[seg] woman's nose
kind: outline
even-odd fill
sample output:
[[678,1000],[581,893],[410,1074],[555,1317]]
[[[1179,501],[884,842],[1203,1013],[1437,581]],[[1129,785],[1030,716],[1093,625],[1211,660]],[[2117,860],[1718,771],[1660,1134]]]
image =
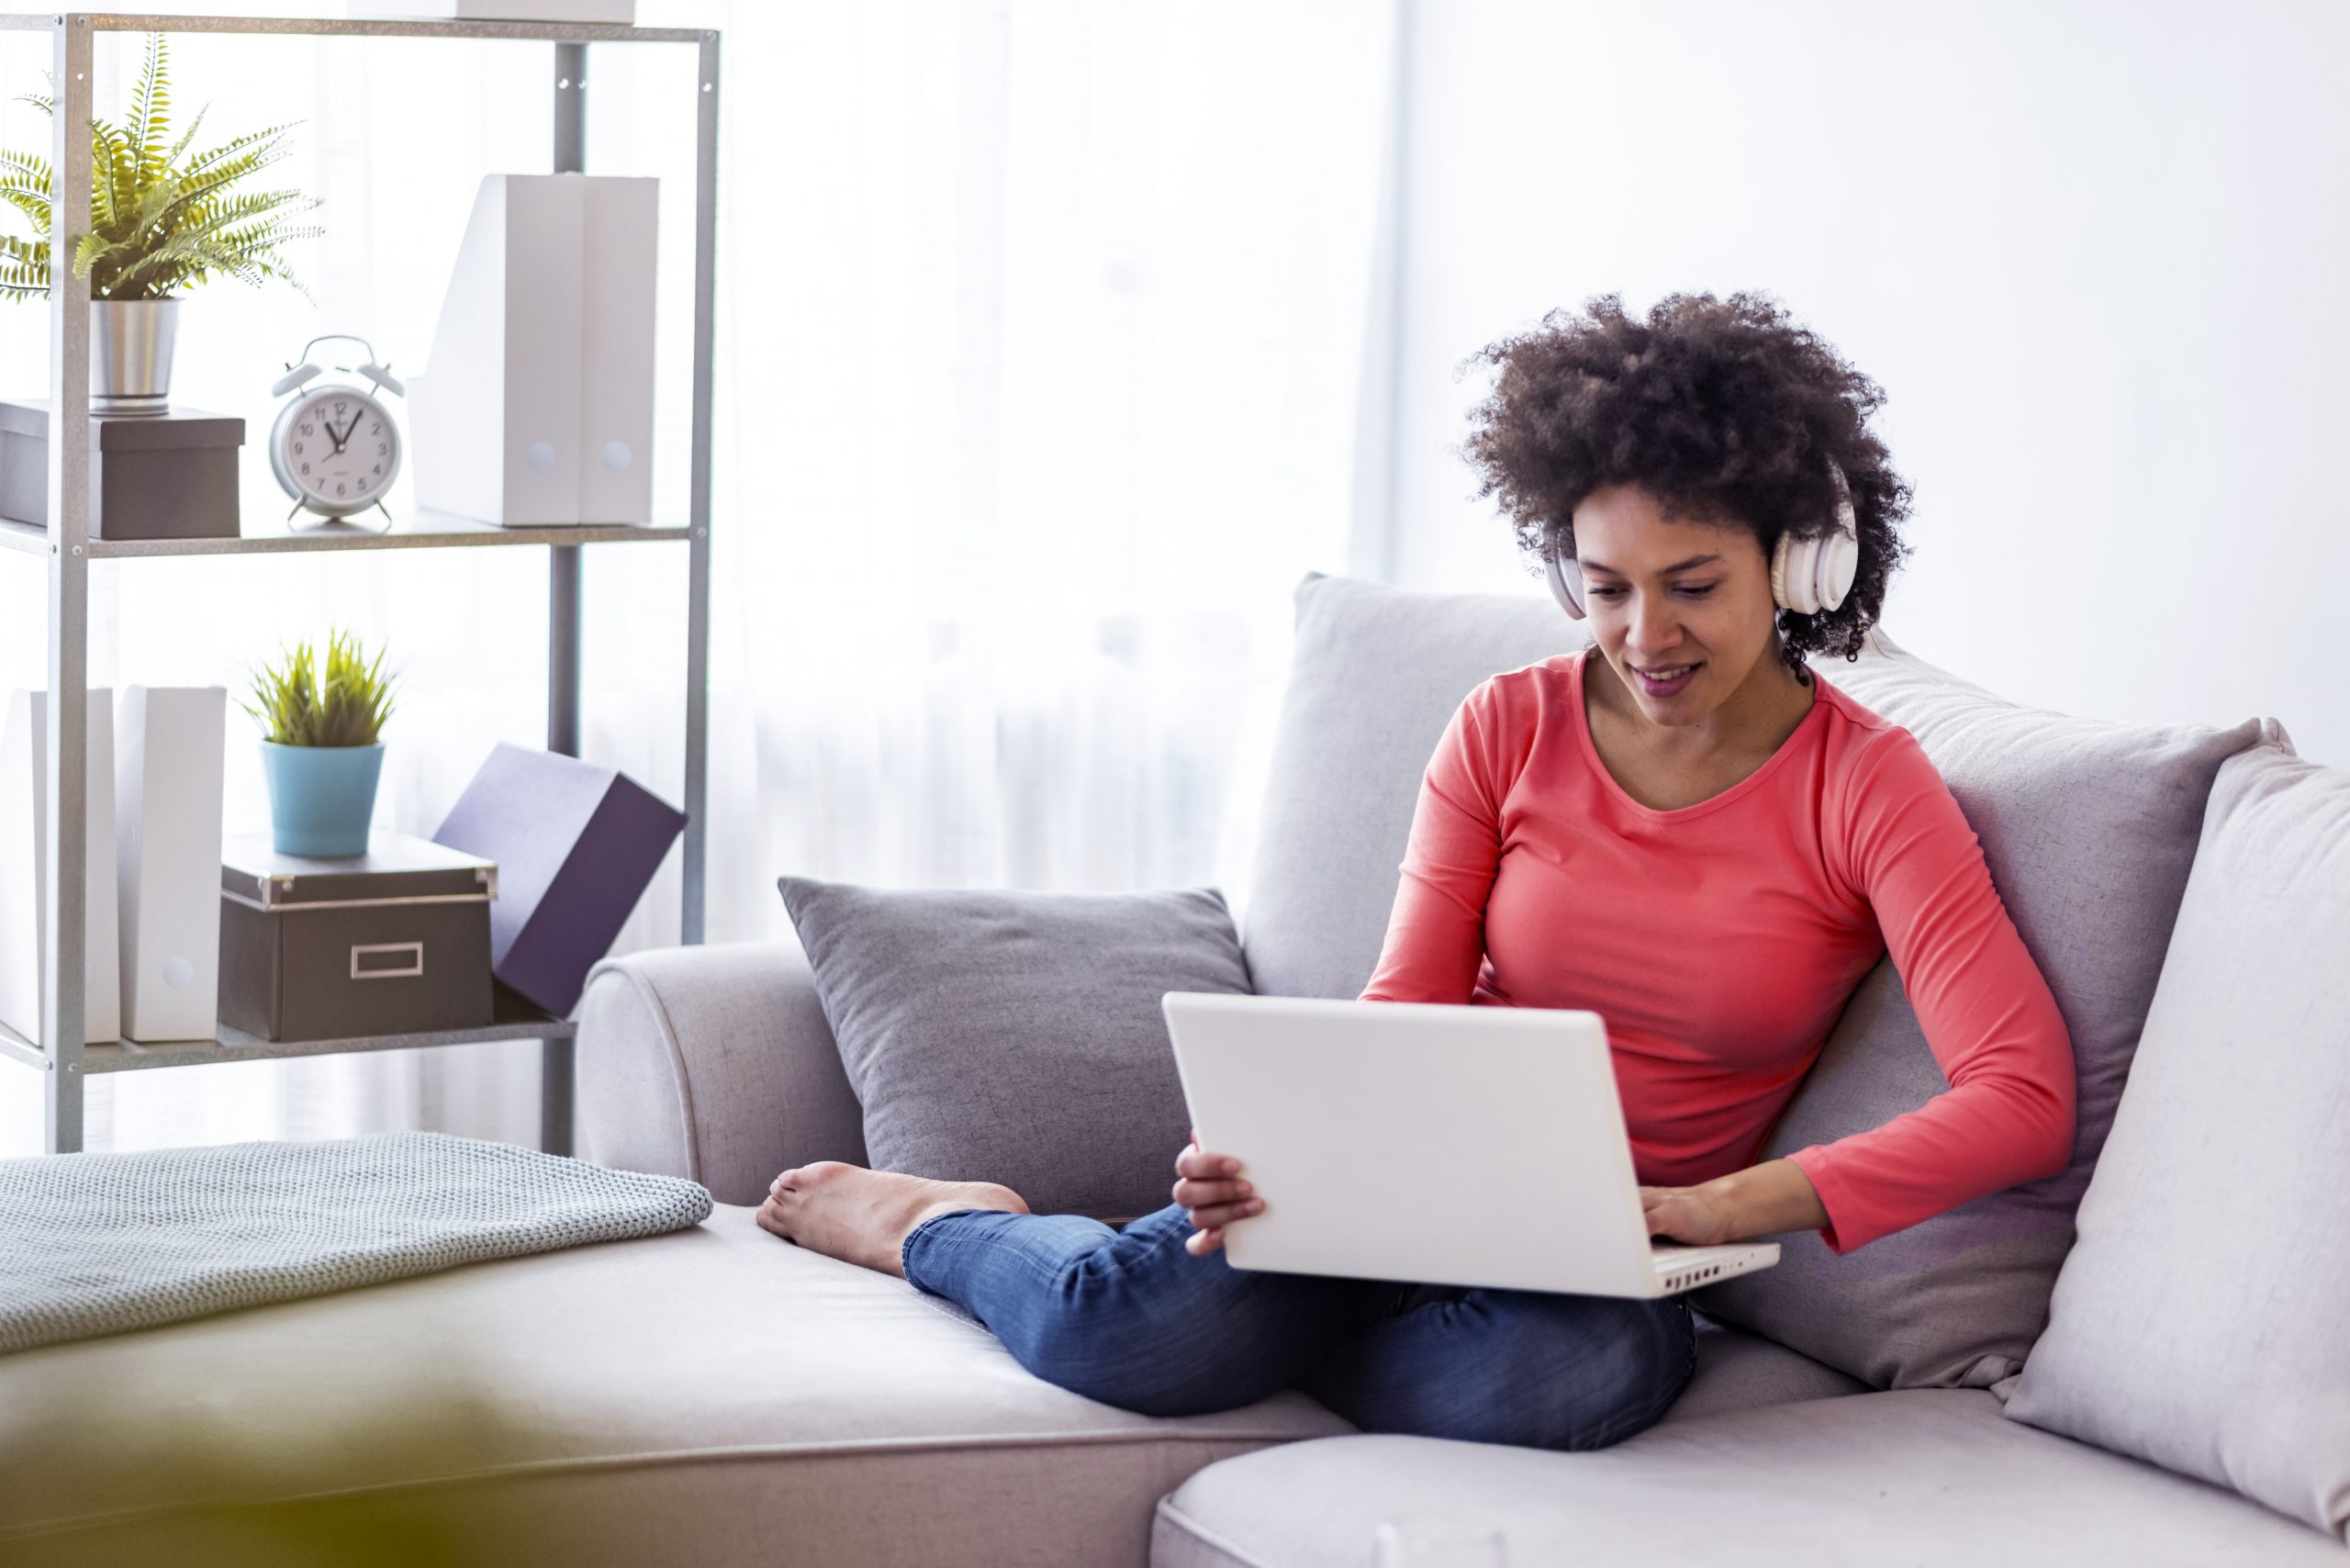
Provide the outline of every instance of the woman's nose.
[[1666,651],[1678,644],[1677,621],[1669,603],[1643,597],[1636,597],[1627,642],[1637,651]]

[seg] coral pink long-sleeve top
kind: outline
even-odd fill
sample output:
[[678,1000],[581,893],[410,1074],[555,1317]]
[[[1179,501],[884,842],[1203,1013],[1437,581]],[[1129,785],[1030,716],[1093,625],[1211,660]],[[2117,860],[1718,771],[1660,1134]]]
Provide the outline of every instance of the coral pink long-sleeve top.
[[1888,950],[1950,1089],[1878,1127],[1792,1152],[1827,1210],[1826,1245],[1841,1254],[1965,1202],[2064,1168],[2071,1154],[2076,1098],[2069,1030],[1996,890],[1976,836],[1918,741],[1813,673],[1813,708],[1762,767],[1722,793],[1681,810],[1655,810],[1634,800],[1606,768],[1591,739],[1583,685],[1587,650],[1490,678],[1469,696],[1449,724],[1425,773],[1382,953],[1363,1000],[1589,1009],[1605,1019],[1639,1180],[1651,1185],[1691,1185],[1752,1165],[1857,985]]

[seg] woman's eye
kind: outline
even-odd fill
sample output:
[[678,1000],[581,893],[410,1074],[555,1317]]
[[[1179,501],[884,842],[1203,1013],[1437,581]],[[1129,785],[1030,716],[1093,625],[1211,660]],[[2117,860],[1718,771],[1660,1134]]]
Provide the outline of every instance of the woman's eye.
[[[1611,599],[1620,597],[1628,590],[1621,587],[1593,587],[1587,591],[1598,597]],[[1713,591],[1719,584],[1707,584],[1701,586],[1688,588],[1679,590],[1691,597],[1702,597]]]
[[1689,588],[1683,590],[1692,597],[1701,597],[1711,592],[1718,585],[1708,584],[1701,586]]

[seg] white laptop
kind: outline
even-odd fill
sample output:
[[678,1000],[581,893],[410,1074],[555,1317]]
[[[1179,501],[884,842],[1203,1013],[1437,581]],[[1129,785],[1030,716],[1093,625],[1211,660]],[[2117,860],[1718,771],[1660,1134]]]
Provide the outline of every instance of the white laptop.
[[1254,1270],[1652,1299],[1777,1262],[1777,1242],[1697,1246],[1651,1242],[1601,1017],[1595,1012],[1167,992],[1162,1002],[1187,1101],[1203,1148],[1238,1159],[1265,1211],[1226,1227],[1225,1249],[1234,1267]]

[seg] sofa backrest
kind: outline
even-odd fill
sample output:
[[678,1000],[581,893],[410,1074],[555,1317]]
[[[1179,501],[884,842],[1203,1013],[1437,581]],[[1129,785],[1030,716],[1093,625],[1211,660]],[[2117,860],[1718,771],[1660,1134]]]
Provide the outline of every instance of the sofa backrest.
[[[2072,1239],[2071,1218],[2109,1125],[2153,993],[2216,769],[2259,738],[2260,724],[2125,726],[2020,707],[1915,657],[1878,633],[1858,661],[1818,660],[1814,667],[1858,702],[1911,731],[1941,770],[1982,844],[1994,882],[2055,995],[2075,1039],[2080,1112],[2074,1165],[2062,1175],[1991,1196],[1837,1258],[1809,1231],[1786,1238],[1781,1266],[1698,1293],[1699,1305],[1878,1386],[1988,1385],[2012,1375],[2045,1322],[2049,1289]],[[1588,636],[1545,598],[1418,593],[1315,574],[1299,586],[1296,651],[1270,777],[1244,946],[1259,993],[1350,998],[1360,993],[1380,954],[1423,769],[1455,708],[1483,678],[1587,645]],[[1764,1151],[1764,1158],[1878,1126],[1947,1088],[1888,959],[1863,981]]]
[[1369,981],[1381,950],[1423,772],[1448,722],[1469,693],[1488,678],[1583,647],[1589,638],[1548,598],[1413,592],[1315,572],[1299,585],[1292,669],[1270,771],[1242,940],[1257,993],[1353,1000]]
[[[1814,1232],[1785,1236],[1779,1266],[1695,1293],[1696,1304],[1879,1387],[1994,1386],[2014,1374],[2044,1327],[2053,1282],[2073,1242],[2073,1216],[2106,1138],[2142,1034],[2196,849],[2206,802],[2221,765],[2260,740],[2261,723],[2132,725],[2079,718],[2009,702],[1903,650],[1878,631],[1859,661],[1823,660],[1814,666],[1857,702],[1909,731],[1934,763],[1975,833],[1996,889],[2054,996],[2071,1035],[2078,1097],[2074,1157],[2065,1171],[1991,1194],[1837,1257]],[[1948,1088],[1889,958],[1864,979],[1762,1151],[1766,1159],[1878,1126]]]

